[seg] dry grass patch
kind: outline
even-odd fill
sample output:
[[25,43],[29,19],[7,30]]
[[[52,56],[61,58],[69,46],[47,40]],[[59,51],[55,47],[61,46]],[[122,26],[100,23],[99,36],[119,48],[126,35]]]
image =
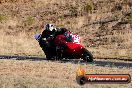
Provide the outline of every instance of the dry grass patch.
[[[3,88],[12,88],[16,87],[21,88],[58,88],[88,88],[86,87],[93,88],[125,88],[123,87],[131,88],[132,84],[131,83],[129,84],[87,84],[83,86],[82,87],[77,84],[75,79],[76,75],[76,71],[78,66],[77,64],[68,63],[64,63],[43,61],[30,61],[26,60],[22,61],[14,60],[0,60],[0,87]],[[128,72],[131,76],[132,74],[131,68],[119,68],[112,66],[114,67],[102,67],[89,64],[85,65],[83,65],[83,66],[86,70],[88,74],[128,74]]]

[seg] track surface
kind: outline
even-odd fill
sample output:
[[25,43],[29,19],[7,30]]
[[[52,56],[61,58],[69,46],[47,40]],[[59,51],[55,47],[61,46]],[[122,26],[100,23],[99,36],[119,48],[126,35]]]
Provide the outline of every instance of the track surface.
[[[88,63],[81,61],[79,62],[83,63],[90,64],[98,66],[104,66],[102,67],[107,66],[113,67],[111,66],[118,67],[123,67],[132,68],[132,61],[119,61],[115,60],[117,61],[111,60],[113,61],[109,60],[96,59],[95,58],[93,62],[88,62]],[[46,58],[35,57],[25,56],[12,56],[4,55],[0,55],[0,59],[9,59],[24,60],[33,60],[31,61],[40,60],[46,60]],[[62,60],[59,62],[63,63],[70,62],[76,64],[78,63],[78,60]]]

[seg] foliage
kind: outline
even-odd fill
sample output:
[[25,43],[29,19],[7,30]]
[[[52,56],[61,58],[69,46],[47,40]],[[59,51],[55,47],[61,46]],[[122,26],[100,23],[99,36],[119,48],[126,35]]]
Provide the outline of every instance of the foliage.
[[77,17],[78,13],[77,9],[79,8],[75,7],[72,6],[69,11],[70,11],[70,15],[73,17]]
[[33,23],[35,19],[33,17],[29,16],[29,18],[28,16],[24,22],[24,26],[31,26]]
[[128,17],[129,23],[132,23],[132,14]]
[[90,13],[91,13],[91,12],[93,9],[94,8],[92,4],[86,4],[83,9],[84,9],[85,12]]
[[6,20],[7,20],[7,16],[6,16],[2,14],[0,14],[0,22],[2,22]]

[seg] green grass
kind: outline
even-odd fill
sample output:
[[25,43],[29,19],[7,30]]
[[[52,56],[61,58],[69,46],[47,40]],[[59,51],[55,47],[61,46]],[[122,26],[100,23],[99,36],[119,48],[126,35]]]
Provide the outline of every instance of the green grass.
[[92,9],[93,11],[94,6],[91,4],[86,4],[83,9],[84,9],[85,12],[90,13],[91,13]]
[[0,22],[3,22],[7,20],[8,18],[6,15],[0,14]]
[[132,13],[128,18],[129,23],[132,23]]
[[59,16],[59,18],[62,22],[65,18],[64,16]]

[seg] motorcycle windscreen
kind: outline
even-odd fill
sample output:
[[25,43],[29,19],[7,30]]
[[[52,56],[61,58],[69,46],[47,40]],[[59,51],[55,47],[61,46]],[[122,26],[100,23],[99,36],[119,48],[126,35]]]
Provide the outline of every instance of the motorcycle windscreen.
[[75,34],[73,34],[72,37],[74,43],[79,44],[80,44],[81,39],[80,36],[79,36]]

